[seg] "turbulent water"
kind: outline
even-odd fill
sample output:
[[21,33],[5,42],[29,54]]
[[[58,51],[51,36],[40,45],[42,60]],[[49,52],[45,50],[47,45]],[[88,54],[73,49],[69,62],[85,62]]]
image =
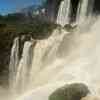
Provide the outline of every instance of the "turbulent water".
[[70,0],[63,0],[61,3],[59,10],[59,11],[57,19],[57,23],[63,26],[66,24],[69,24],[69,20],[70,18],[69,17],[71,9],[70,10],[71,7]]
[[[87,19],[87,22],[85,23],[86,27],[84,29],[83,27],[83,23],[79,24],[77,28],[74,31],[70,32],[65,31],[63,28],[59,29],[57,28],[53,31],[51,36],[49,38],[42,40],[34,40],[26,41],[24,44],[23,51],[20,61],[19,58],[19,45],[18,38],[15,39],[14,42],[11,53],[11,58],[10,65],[9,70],[10,68],[10,89],[8,90],[9,94],[8,99],[6,97],[5,100],[17,100],[34,100],[32,99],[41,100],[48,100],[48,96],[56,89],[59,87],[63,86],[65,84],[69,84],[75,82],[81,82],[86,84],[89,88],[93,96],[91,97],[88,96],[88,97],[82,100],[95,100],[94,96],[98,96],[99,98],[100,92],[100,71],[99,73],[100,67],[99,69],[100,63],[100,55],[99,57],[100,51],[100,38],[99,40],[100,34],[100,28],[99,30],[100,22],[100,18],[96,16],[96,20],[92,19]],[[59,10],[57,22],[63,26],[69,22],[70,4],[70,0],[63,0],[59,9]],[[86,18],[87,8],[88,4],[88,0],[83,0],[83,2],[79,3],[78,15],[77,19],[79,17]],[[84,30],[80,29],[80,25],[81,25]],[[88,23],[91,22],[91,25]],[[96,99],[96,100],[100,100],[100,99]]]

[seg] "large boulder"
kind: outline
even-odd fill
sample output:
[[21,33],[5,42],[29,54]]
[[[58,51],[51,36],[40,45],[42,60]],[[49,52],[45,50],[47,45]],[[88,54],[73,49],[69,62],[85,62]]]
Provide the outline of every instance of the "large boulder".
[[65,86],[60,88],[55,91],[49,96],[49,100],[79,100],[84,97],[88,95],[87,94],[91,93],[90,92],[87,86],[81,83],[73,83],[75,84],[65,85]]

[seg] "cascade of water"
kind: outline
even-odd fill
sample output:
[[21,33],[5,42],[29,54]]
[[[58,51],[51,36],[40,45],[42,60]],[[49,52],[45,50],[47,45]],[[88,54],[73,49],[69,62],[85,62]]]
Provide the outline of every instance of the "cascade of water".
[[79,3],[79,5],[77,15],[77,20],[81,21],[82,22],[85,18],[87,15],[88,2],[88,0],[81,0]]
[[[62,32],[58,30],[55,30],[53,34],[50,38],[43,40],[35,42],[32,40],[33,41],[28,41],[24,43],[24,45],[22,57],[17,68],[17,71],[15,79],[13,83],[14,85],[14,89],[22,92],[27,89],[35,87],[37,85],[41,85],[48,82],[46,81],[49,79],[41,80],[39,78],[40,76],[39,75],[43,69],[44,70],[51,62],[55,61],[55,60],[57,56],[56,54],[61,41],[62,41],[63,38],[65,34],[69,34],[66,32],[64,34],[64,31]],[[36,76],[37,74],[37,78]],[[28,85],[27,83],[28,81]]]
[[[88,14],[89,13],[91,12],[87,10],[90,10],[88,9],[89,5],[89,2],[91,6],[92,9],[93,7],[90,2],[88,1],[90,0],[80,0],[79,2],[77,14],[77,18],[76,16],[77,22],[75,23],[81,24],[81,25],[86,23],[87,18]],[[92,1],[93,1],[94,0],[92,0]]]
[[[100,89],[99,91],[100,78],[99,80],[100,72],[99,74],[100,57],[98,54],[100,50],[99,28],[98,30],[97,26],[99,26],[100,21],[93,26],[91,31],[89,32],[91,33],[82,33],[84,34],[79,33],[75,33],[69,34],[63,31],[62,30],[61,34],[53,34],[52,36],[45,40],[38,41],[38,42],[34,48],[34,54],[32,62],[30,77],[32,77],[32,88],[34,88],[33,91],[32,91],[27,94],[25,94],[25,97],[20,99],[21,100],[30,100],[34,98],[38,100],[48,100],[48,96],[53,90],[66,83],[79,82],[81,82],[87,84],[92,93],[97,94],[95,93],[99,94]],[[23,69],[25,69],[24,62],[22,65],[23,67]],[[24,73],[23,77],[26,77]],[[58,31],[55,32],[59,33]],[[30,72],[29,71],[27,68],[28,72]],[[24,82],[23,86],[25,84]]]
[[30,85],[26,83],[29,82],[29,74],[31,67],[31,65],[33,57],[33,42],[31,41],[27,41],[27,43],[26,41],[24,45],[22,57],[19,63],[17,70],[16,79],[14,83],[14,89],[18,89],[20,91],[21,89],[21,91],[27,88],[26,86]]
[[[31,81],[32,85],[34,84],[33,88],[34,87],[36,86],[34,85],[42,85],[46,83],[47,83],[48,79],[46,78],[42,79],[44,78],[38,78],[40,77],[40,73],[47,68],[48,65],[52,63],[51,62],[55,61],[56,57],[57,57],[56,52],[57,54],[57,50],[60,44],[60,43],[62,40],[65,34],[67,34],[67,32],[63,33],[63,34],[58,31],[60,30],[56,30],[52,33],[54,34],[49,38],[45,40],[39,41],[38,42],[35,48],[34,49],[34,58],[32,62],[33,62],[32,65],[31,73],[30,77],[32,81],[32,83]],[[37,73],[37,77],[35,76]]]
[[[16,89],[23,91],[28,88],[34,88],[34,91],[35,92],[30,92],[30,96],[28,93],[28,97],[31,98],[37,98],[37,100],[48,100],[47,98],[43,97],[43,99],[41,99],[42,94],[40,92],[42,91],[46,91],[47,93],[48,94],[43,94],[47,96],[50,91],[54,90],[53,89],[58,87],[66,83],[78,82],[82,82],[88,85],[91,90],[94,94],[97,93],[98,95],[100,80],[98,77],[100,76],[99,69],[100,62],[99,61],[100,58],[98,54],[100,50],[100,46],[99,31],[97,26],[99,26],[100,21],[95,25],[93,26],[91,31],[89,32],[91,33],[85,33],[81,34],[79,33],[70,33],[70,34],[63,30],[59,31],[60,30],[56,30],[49,38],[44,40],[40,40],[35,43],[36,45],[31,41],[25,42],[23,50],[23,54],[18,67],[17,68],[16,82],[12,84],[15,84]],[[35,88],[42,87],[43,85],[43,88],[35,89]],[[26,97],[25,100],[31,100]],[[45,85],[49,84],[48,85],[48,86]],[[25,99],[20,99],[23,100]]]
[[57,22],[57,24],[59,24],[63,26],[66,24],[70,24],[69,23],[70,18],[69,20],[70,8],[70,0],[63,0],[61,3],[58,13]]
[[[76,16],[76,24],[80,25],[81,23],[81,25],[87,23],[85,20],[87,20],[87,16],[90,16],[91,12],[92,14],[94,0],[89,1],[91,0],[79,0],[78,8]],[[69,22],[70,20],[70,15],[69,17],[71,10],[71,3],[70,5],[71,1],[69,0],[63,0],[61,3],[60,7],[58,12],[57,23],[63,26],[66,24],[67,24],[71,23]]]
[[19,37],[15,38],[11,51],[10,61],[9,68],[9,73],[10,71],[9,75],[9,80],[11,85],[15,80],[17,69],[19,61],[19,38],[17,38]]
[[[70,34],[62,29],[59,31],[60,30],[55,30],[53,34],[48,39],[42,40],[38,40],[34,44],[34,41],[29,41],[25,42],[23,50],[22,59],[21,57],[20,63],[18,60],[18,41],[16,38],[12,49],[11,58],[10,69],[11,75],[15,74],[14,77],[15,79],[13,83],[15,88],[14,87],[15,91],[17,89],[23,91],[29,88],[33,88],[35,89],[31,92],[27,94],[24,95],[26,96],[20,100],[30,100],[35,98],[37,100],[48,100],[48,96],[50,93],[50,91],[52,91],[65,83],[80,82],[84,83],[88,85],[90,90],[95,94],[99,94],[100,88],[99,83],[100,85],[100,79],[97,77],[100,77],[99,69],[100,62],[100,58],[99,54],[100,50],[100,33],[99,35],[100,29],[97,27],[100,26],[100,19],[92,28],[90,32],[81,34],[77,32],[71,33]],[[58,23],[64,26],[64,25],[68,23],[69,19],[70,5],[70,0],[63,0],[61,4],[58,15],[57,22]],[[77,17],[80,23],[82,24],[86,17],[88,12],[88,5],[89,1],[87,0],[81,0],[79,4],[78,13]],[[17,61],[20,64],[18,65]]]

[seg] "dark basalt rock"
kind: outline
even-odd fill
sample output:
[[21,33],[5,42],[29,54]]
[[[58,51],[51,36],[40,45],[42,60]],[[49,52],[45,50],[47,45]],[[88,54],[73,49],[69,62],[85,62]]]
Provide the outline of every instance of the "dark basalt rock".
[[48,21],[52,22],[56,22],[57,14],[58,16],[59,7],[61,3],[62,0],[47,0],[46,3],[46,8],[45,6],[46,10],[46,16]]
[[79,100],[84,97],[88,95],[87,94],[91,93],[90,92],[88,88],[85,84],[79,83],[73,83],[75,84],[65,85],[65,86],[60,88],[55,91],[49,96],[49,100]]

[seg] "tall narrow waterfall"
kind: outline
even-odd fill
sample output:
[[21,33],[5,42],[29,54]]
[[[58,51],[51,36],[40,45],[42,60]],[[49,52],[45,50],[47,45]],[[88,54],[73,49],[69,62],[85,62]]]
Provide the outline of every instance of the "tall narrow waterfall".
[[31,41],[27,42],[25,42],[23,50],[22,58],[21,59],[18,66],[17,67],[16,76],[15,80],[13,84],[14,84],[14,89],[19,90],[19,91],[23,89],[23,90],[26,89],[29,84],[26,83],[29,82],[29,76],[32,62],[33,58],[33,42]]
[[69,15],[71,10],[70,9],[70,0],[62,0],[60,7],[58,12],[57,23],[63,26],[66,24],[69,24]]
[[81,23],[82,24],[86,19],[88,11],[88,6],[89,0],[81,0],[79,3],[78,7],[77,18],[78,23]]
[[19,37],[15,38],[12,48],[11,53],[10,60],[9,71],[10,71],[9,78],[10,78],[9,81],[11,85],[15,80],[17,71],[17,69],[19,61],[19,38],[17,38]]

